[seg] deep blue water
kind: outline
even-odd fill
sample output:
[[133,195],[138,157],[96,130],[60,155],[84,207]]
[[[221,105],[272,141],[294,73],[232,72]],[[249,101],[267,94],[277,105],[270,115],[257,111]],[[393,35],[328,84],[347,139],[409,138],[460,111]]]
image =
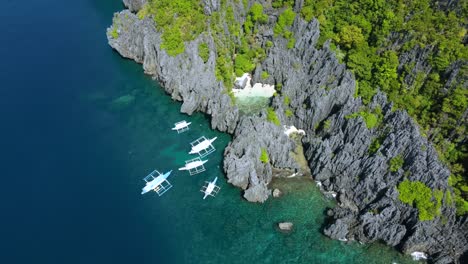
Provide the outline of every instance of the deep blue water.
[[[407,258],[386,247],[376,245],[364,246],[329,240],[319,233],[325,208],[334,204],[319,193],[311,181],[303,180],[274,183],[287,193],[281,200],[270,200],[264,204],[251,204],[242,200],[240,191],[227,184],[221,171],[222,153],[230,138],[209,128],[209,121],[202,113],[189,117],[179,114],[180,104],[171,101],[150,77],[144,75],[140,65],[122,58],[107,45],[105,31],[115,12],[124,8],[119,0],[85,0],[77,1],[41,0],[19,1],[5,0],[0,11],[0,108],[1,228],[0,263],[371,263],[409,262]],[[154,168],[164,171],[178,168],[188,157],[188,143],[200,135],[217,136],[217,152],[209,156],[208,172],[192,177],[178,171],[169,179],[175,187],[160,199],[153,194],[141,196],[142,178]],[[205,180],[220,177],[221,192],[218,197],[203,202],[199,189]],[[178,136],[168,129],[172,123],[186,118],[194,124],[190,132]],[[275,229],[277,222],[291,219],[296,225],[293,234],[282,234]],[[132,99],[126,103],[118,102],[122,95]]]

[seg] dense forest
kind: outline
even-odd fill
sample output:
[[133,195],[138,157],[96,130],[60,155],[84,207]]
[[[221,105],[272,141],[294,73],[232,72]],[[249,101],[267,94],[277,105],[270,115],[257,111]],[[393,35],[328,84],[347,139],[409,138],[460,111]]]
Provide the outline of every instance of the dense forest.
[[[466,29],[468,10],[468,1],[394,0],[358,0],[354,1],[338,0],[306,0],[302,1],[286,0],[261,1],[250,5],[247,0],[221,1],[221,8],[216,12],[206,13],[199,0],[151,0],[137,13],[140,19],[150,16],[154,19],[157,28],[162,31],[162,47],[170,55],[175,56],[184,52],[185,42],[193,40],[201,34],[211,34],[216,46],[216,77],[225,83],[226,93],[232,95],[231,88],[235,77],[245,72],[252,72],[258,63],[262,61],[273,42],[258,37],[259,28],[269,25],[273,28],[274,38],[284,38],[288,41],[287,48],[293,48],[295,43],[293,33],[289,30],[297,16],[309,21],[315,18],[319,21],[321,31],[318,48],[327,41],[340,60],[354,73],[357,83],[356,93],[366,105],[378,90],[384,91],[397,108],[406,110],[418,123],[423,134],[435,145],[441,159],[450,169],[452,173],[449,182],[454,189],[457,211],[460,216],[468,212],[468,188],[466,174],[468,167],[467,124],[468,114],[468,55]],[[206,63],[210,52],[207,43],[201,43],[199,47],[200,56]],[[360,114],[365,116],[369,129],[374,125],[373,114],[364,112]],[[400,190],[422,189],[405,182]],[[400,198],[404,202],[415,202],[418,198],[404,195]],[[243,18],[237,17],[239,7],[243,8]],[[275,84],[279,93],[282,84]],[[119,37],[115,30],[114,37]],[[231,95],[234,104],[236,99]]]
[[[300,12],[304,19],[309,20],[315,17],[319,20],[321,30],[320,43],[331,39],[337,54],[354,73],[358,83],[357,95],[361,97],[364,103],[368,103],[378,89],[385,91],[396,107],[406,110],[418,123],[423,132],[436,146],[440,157],[450,168],[452,173],[450,184],[455,187],[456,201],[459,214],[465,214],[468,210],[468,187],[464,176],[468,151],[466,142],[467,124],[468,90],[466,79],[468,75],[468,50],[465,45],[466,37],[466,19],[468,12],[468,3],[462,1],[457,5],[448,8],[429,0],[406,1],[360,0],[351,2],[339,0],[306,0]],[[415,62],[404,64],[400,61],[401,55],[412,51],[426,53],[425,61],[428,65],[419,70],[415,68]],[[451,70],[455,67],[460,68],[459,79],[449,82]],[[288,1],[291,6],[294,1]]]

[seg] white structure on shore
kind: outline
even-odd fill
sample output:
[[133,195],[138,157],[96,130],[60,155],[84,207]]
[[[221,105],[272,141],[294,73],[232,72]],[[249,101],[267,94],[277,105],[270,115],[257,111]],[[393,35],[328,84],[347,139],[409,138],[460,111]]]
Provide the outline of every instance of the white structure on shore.
[[241,89],[232,89],[233,93],[236,98],[241,99],[247,97],[271,97],[276,93],[274,85],[265,84],[259,83],[255,83],[252,87],[251,82],[251,77],[248,73],[244,73],[242,77],[237,77],[235,82],[236,86],[241,87]]
[[409,254],[412,256],[413,260],[418,261],[418,260],[427,259],[427,254],[423,252],[420,252],[416,251]]
[[299,134],[304,136],[305,135],[305,131],[301,129],[297,129],[295,126],[283,126],[284,128],[284,133],[288,136],[290,136],[290,134],[295,133]]

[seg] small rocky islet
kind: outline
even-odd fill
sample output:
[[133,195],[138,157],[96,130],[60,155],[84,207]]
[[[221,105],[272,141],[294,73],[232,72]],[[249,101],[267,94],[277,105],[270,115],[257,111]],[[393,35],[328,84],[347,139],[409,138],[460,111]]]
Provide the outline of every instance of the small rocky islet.
[[[382,242],[406,253],[424,252],[432,263],[456,263],[468,249],[468,218],[457,216],[456,209],[449,200],[454,194],[449,184],[450,170],[440,161],[436,150],[420,130],[417,124],[406,111],[396,110],[384,92],[377,92],[369,103],[364,104],[360,97],[355,97],[356,83],[353,75],[337,57],[329,42],[317,46],[320,35],[319,22],[315,18],[308,22],[299,16],[295,17],[289,30],[294,37],[293,46],[287,38],[276,37],[273,28],[280,12],[275,9],[268,9],[269,21],[257,29],[256,37],[263,43],[271,42],[264,57],[255,67],[252,73],[252,82],[276,85],[281,84],[281,91],[272,98],[269,109],[250,115],[240,113],[223,82],[216,75],[216,41],[211,34],[201,34],[185,44],[183,52],[175,56],[169,55],[161,46],[164,37],[152,18],[137,15],[147,5],[147,0],[123,0],[128,9],[115,14],[113,25],[107,31],[109,44],[123,56],[142,64],[146,73],[154,76],[174,100],[183,101],[181,112],[189,114],[199,111],[211,115],[211,128],[231,134],[233,138],[224,151],[224,169],[228,182],[242,189],[244,198],[252,202],[265,202],[270,196],[281,197],[281,190],[270,190],[269,185],[274,177],[312,177],[324,193],[333,194],[339,205],[327,212],[328,221],[322,232],[333,239],[358,241],[363,243]],[[401,186],[412,186],[410,182],[419,182],[434,192],[436,216],[429,219],[422,219],[420,210],[402,201],[398,191]],[[222,3],[216,0],[201,1],[205,14],[209,15],[220,10]],[[234,17],[243,22],[249,14],[241,3],[235,2]],[[278,223],[278,229],[289,232],[293,229],[293,222]],[[380,124],[369,126],[365,113],[372,113]],[[199,46],[205,42],[209,51],[206,60],[201,57]],[[406,61],[419,62],[417,54],[407,53]],[[293,126],[306,133],[284,133]],[[256,1],[245,1],[249,7]]]

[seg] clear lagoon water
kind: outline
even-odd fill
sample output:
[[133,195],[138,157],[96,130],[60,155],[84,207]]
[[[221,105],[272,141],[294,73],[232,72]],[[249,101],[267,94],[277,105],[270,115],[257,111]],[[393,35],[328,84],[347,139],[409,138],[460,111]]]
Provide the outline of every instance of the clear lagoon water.
[[[76,1],[40,0],[20,1],[6,0],[0,11],[0,55],[2,59],[0,66],[1,167],[1,263],[377,263],[415,263],[410,259],[383,245],[362,245],[331,240],[321,234],[325,209],[335,204],[320,193],[311,180],[304,179],[278,180],[273,183],[284,191],[282,199],[271,199],[263,204],[252,204],[243,200],[240,191],[226,183],[222,170],[222,153],[231,136],[209,129],[209,120],[202,114],[187,116],[179,113],[180,103],[172,101],[152,79],[144,74],[140,65],[122,58],[107,45],[105,29],[111,22],[113,13],[124,8],[119,0],[86,0]],[[219,138],[214,144],[218,151],[208,157],[207,171],[194,177],[176,170],[189,158],[189,142],[202,135]],[[142,178],[154,169],[175,171],[169,179],[174,187],[161,198],[152,193],[141,196]],[[218,176],[221,190],[217,197],[204,200],[199,190],[205,181]],[[191,131],[179,135],[170,131],[171,124],[184,118],[193,123]],[[293,233],[285,234],[277,231],[276,224],[281,221],[291,221],[295,224]]]

